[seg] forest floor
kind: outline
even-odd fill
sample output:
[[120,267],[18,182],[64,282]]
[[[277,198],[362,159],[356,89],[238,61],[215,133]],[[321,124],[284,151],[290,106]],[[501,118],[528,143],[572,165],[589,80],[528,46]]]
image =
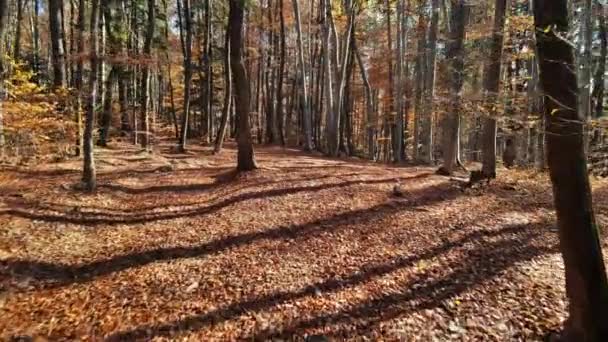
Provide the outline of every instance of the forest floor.
[[[434,168],[389,166],[350,159],[332,159],[277,147],[257,147],[256,156],[260,169],[243,175],[234,175],[235,149],[230,145],[217,156],[204,147],[192,146],[188,154],[173,154],[169,145],[159,145],[152,155],[119,143],[97,152],[99,190],[92,195],[73,189],[80,176],[80,162],[75,160],[33,167],[6,167],[0,170],[0,339],[30,338],[40,340],[119,340],[178,339],[200,341],[302,339],[320,333],[334,340],[370,340],[473,341],[542,340],[549,332],[558,329],[565,316],[563,268],[558,249],[550,187],[546,176],[527,171],[501,171],[497,180],[485,188],[463,190],[456,181],[433,174]],[[608,222],[608,181],[593,180],[594,196],[598,220],[606,227]],[[393,197],[392,188],[400,182],[404,196]]]

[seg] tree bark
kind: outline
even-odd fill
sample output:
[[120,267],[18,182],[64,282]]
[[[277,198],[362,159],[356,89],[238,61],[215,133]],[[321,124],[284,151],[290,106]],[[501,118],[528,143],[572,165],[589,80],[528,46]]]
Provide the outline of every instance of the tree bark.
[[237,126],[237,171],[249,171],[256,168],[254,153],[249,120],[250,96],[250,89],[242,56],[242,35],[245,0],[230,0],[230,7],[228,27],[229,31],[230,47],[230,65],[233,72],[233,78],[235,90],[235,103]]
[[534,6],[535,27],[541,84],[545,95],[545,107],[547,155],[554,197],[561,250],[565,266],[566,292],[569,299],[569,316],[564,334],[567,341],[608,341],[608,285],[599,238],[598,228],[594,216],[584,148],[583,126],[584,118],[577,111],[577,83],[571,46],[560,37],[569,31],[567,0],[535,0]]
[[433,149],[434,141],[433,122],[434,102],[435,76],[436,72],[435,69],[437,50],[437,41],[439,17],[439,0],[432,0],[432,10],[429,36],[427,42],[427,46],[428,58],[426,58],[427,63],[424,69],[424,75],[425,83],[423,91],[424,93],[424,101],[422,105],[422,109],[421,128],[423,141],[422,142],[422,160],[427,163],[431,164],[434,160]]
[[482,118],[482,174],[487,178],[494,178],[496,174],[496,136],[497,132],[496,111],[500,81],[503,39],[503,35],[505,20],[506,0],[496,0],[495,4],[494,23],[489,58],[486,64],[484,72],[484,89],[486,93],[486,103],[489,110],[489,115]]
[[49,0],[49,6],[48,10],[49,16],[49,26],[51,43],[53,74],[53,87],[62,87],[66,85],[65,56],[62,25],[61,9],[63,5],[63,0]]
[[439,170],[440,174],[451,175],[458,159],[458,153],[460,122],[461,98],[461,92],[463,83],[464,61],[464,40],[466,9],[464,0],[451,0],[451,11],[449,41],[446,55],[450,65],[450,106],[447,113],[444,115],[442,144],[443,164]]
[[0,158],[4,157],[5,138],[4,131],[4,118],[3,103],[5,99],[4,88],[4,80],[6,71],[6,67],[4,59],[4,40],[8,19],[8,0],[0,0]]
[[[33,51],[33,55],[34,63],[33,70],[37,75],[40,70],[40,39],[39,34],[38,15],[39,11],[40,13],[39,2],[41,0],[33,0],[33,9],[32,20],[33,30],[32,37]],[[38,76],[35,77],[38,79]],[[80,11],[79,14],[80,17]]]
[[23,13],[25,4],[25,0],[17,0],[16,4],[17,10],[17,18],[15,32],[14,49],[13,53],[13,57],[16,61],[20,60],[21,50],[21,29],[23,18]]
[[279,142],[283,146],[285,145],[284,126],[284,118],[283,95],[283,85],[286,61],[286,44],[285,21],[283,9],[283,4],[284,0],[279,0],[279,5],[278,7],[280,19],[280,56],[279,69],[277,74],[276,95],[276,112],[277,130]]
[[402,46],[403,41],[402,36],[407,29],[403,24],[402,16],[404,16],[404,5],[403,0],[398,0],[397,5],[397,45],[396,74],[395,93],[396,97],[394,102],[396,109],[396,115],[393,136],[393,161],[396,163],[402,162],[405,152],[404,153],[403,136],[404,132],[403,91],[404,82],[403,65],[404,46]]
[[210,142],[212,137],[213,131],[213,65],[212,60],[213,60],[212,37],[212,25],[211,18],[213,7],[211,3],[213,0],[206,0],[205,5],[205,17],[206,25],[205,40],[206,44],[205,49],[205,59],[206,91],[205,89],[206,97],[206,103],[204,104],[206,108],[207,142]]
[[150,133],[149,112],[148,108],[149,100],[150,76],[150,69],[152,57],[151,53],[152,51],[152,41],[154,37],[156,15],[155,4],[155,0],[147,0],[147,22],[143,53],[147,60],[143,64],[143,69],[141,79],[140,103],[141,109],[141,122],[144,133],[141,144],[146,150],[149,146],[150,140]]
[[304,62],[304,50],[302,34],[300,9],[299,8],[299,0],[292,0],[292,4],[294,12],[297,36],[297,55],[300,78],[301,94],[300,98],[303,111],[304,140],[304,149],[308,151],[312,150],[312,119],[309,98],[306,66]]
[[95,120],[95,107],[98,88],[97,81],[97,68],[99,63],[98,54],[99,48],[98,44],[99,14],[99,10],[100,0],[92,0],[91,11],[90,31],[91,35],[90,41],[91,45],[90,52],[90,60],[92,72],[89,73],[89,94],[87,106],[83,142],[83,181],[85,190],[93,192],[96,188],[96,174],[94,157],[93,152],[93,131]]
[[223,107],[221,120],[220,125],[216,139],[214,149],[214,153],[219,153],[221,150],[223,142],[225,137],[227,125],[231,107],[230,105],[232,101],[232,74],[230,64],[230,38],[229,34],[225,34],[225,43],[224,47],[225,52],[224,61],[224,77],[225,91]]
[[[425,117],[423,100],[425,91],[425,69],[426,64],[425,59],[426,25],[424,14],[424,2],[420,2],[418,10],[418,23],[417,32],[418,36],[416,61],[415,70],[415,114],[413,130],[413,159],[418,160],[420,159],[420,149],[421,141],[420,127]],[[430,149],[432,154],[432,136],[423,136],[422,146],[424,151]],[[425,145],[426,142],[429,146]]]
[[[183,0],[183,15],[180,13],[179,17],[184,19],[179,21],[181,22],[185,21],[185,39],[182,39],[182,43],[184,71],[184,107],[181,126],[181,131],[179,149],[181,152],[185,152],[186,148],[189,122],[190,104],[190,94],[192,75],[192,21],[190,7],[190,0]],[[178,4],[182,1],[178,0]]]
[[594,89],[592,97],[594,101],[594,117],[599,119],[603,114],[605,85],[604,84],[605,81],[606,61],[608,54],[608,31],[606,25],[606,17],[605,6],[598,2],[596,5],[598,9],[598,13],[600,48],[600,55],[598,59],[598,63],[594,77]]
[[353,51],[358,63],[365,91],[366,101],[366,110],[365,117],[367,140],[367,146],[368,148],[367,153],[369,159],[374,160],[375,156],[375,124],[374,120],[372,90],[367,71],[364,64],[356,41],[356,37],[353,37]]
[[325,81],[324,85],[325,97],[326,118],[327,154],[333,155],[335,150],[337,155],[337,141],[338,137],[336,116],[338,115],[334,106],[334,92],[333,88],[334,82],[334,71],[332,67],[333,60],[331,56],[331,35],[330,18],[332,14],[331,0],[324,0],[323,19],[324,24],[323,33],[323,39],[324,43],[323,50],[324,75]]

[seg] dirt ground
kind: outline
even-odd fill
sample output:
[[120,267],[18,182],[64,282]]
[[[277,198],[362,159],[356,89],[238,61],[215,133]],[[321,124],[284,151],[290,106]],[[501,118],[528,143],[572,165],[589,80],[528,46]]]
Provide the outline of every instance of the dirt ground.
[[[173,154],[169,145],[159,145],[151,155],[124,143],[97,152],[99,190],[89,195],[71,187],[79,181],[81,164],[77,160],[32,167],[4,167],[0,172],[0,339],[77,340],[180,340],[203,341],[258,340],[301,340],[320,333],[334,340],[473,341],[537,341],[559,327],[565,315],[563,268],[558,249],[550,187],[546,176],[527,171],[501,171],[497,181],[482,189],[462,189],[458,182],[433,174],[434,169],[423,167],[396,167],[349,159],[332,159],[277,147],[257,147],[256,156],[260,169],[243,175],[234,174],[235,150],[230,144],[221,154],[212,156],[209,149],[193,145],[187,154]],[[606,181],[593,180],[597,219],[606,227],[608,214]],[[392,189],[398,183],[404,196],[392,196]]]

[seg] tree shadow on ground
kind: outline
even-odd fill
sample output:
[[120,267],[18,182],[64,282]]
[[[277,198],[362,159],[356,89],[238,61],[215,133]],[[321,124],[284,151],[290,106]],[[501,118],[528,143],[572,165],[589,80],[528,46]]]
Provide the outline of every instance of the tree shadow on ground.
[[417,206],[423,206],[457,197],[461,192],[452,188],[446,189],[445,184],[422,189],[417,193],[412,195],[412,200],[407,202],[390,201],[368,208],[351,211],[299,225],[281,226],[271,228],[264,230],[234,235],[195,246],[185,246],[155,249],[134,253],[116,256],[112,258],[79,265],[57,264],[34,260],[10,259],[0,261],[0,276],[17,281],[21,279],[34,279],[38,281],[33,284],[39,288],[53,288],[75,283],[89,282],[98,277],[160,261],[168,261],[177,259],[199,257],[213,254],[254,243],[263,240],[288,240],[305,237],[307,238],[327,232],[334,232],[343,229],[348,223],[376,217],[382,217],[406,210],[415,210]]
[[7,202],[11,207],[0,211],[0,216],[14,216],[34,220],[49,222],[72,223],[72,224],[91,225],[133,224],[187,217],[207,215],[229,206],[237,204],[244,201],[277,197],[304,192],[311,192],[337,188],[343,188],[355,185],[392,183],[398,180],[403,181],[425,178],[431,175],[425,173],[409,177],[401,178],[386,178],[375,180],[351,180],[342,182],[316,185],[294,186],[294,187],[254,191],[236,195],[212,204],[183,209],[162,212],[148,211],[135,211],[131,213],[114,213],[110,215],[106,213],[89,212],[79,210],[67,212],[47,212],[39,210],[45,207],[38,201],[29,207],[26,202],[20,201]]
[[441,245],[430,248],[420,254],[398,258],[386,263],[371,265],[365,265],[356,273],[338,276],[306,286],[296,291],[282,291],[249,300],[233,303],[200,315],[191,316],[167,323],[141,326],[134,329],[115,333],[109,336],[107,340],[114,341],[146,339],[160,336],[169,337],[197,330],[250,313],[269,309],[286,302],[340,291],[345,288],[357,286],[405,268],[412,267],[421,261],[433,259],[468,244],[475,244],[475,249],[465,249],[464,257],[446,265],[451,271],[439,278],[426,272],[418,275],[403,288],[403,292],[387,295],[366,301],[337,312],[321,314],[315,317],[295,322],[277,332],[272,329],[257,332],[250,336],[243,336],[242,340],[267,340],[273,338],[290,339],[304,330],[360,320],[366,321],[359,327],[357,332],[336,330],[332,331],[332,335],[341,338],[358,336],[378,322],[412,312],[442,306],[442,302],[494,277],[515,264],[549,253],[557,252],[556,246],[548,247],[537,247],[529,244],[530,239],[541,236],[544,223],[532,225],[512,225],[493,230],[481,230],[472,232],[452,241],[446,241]]

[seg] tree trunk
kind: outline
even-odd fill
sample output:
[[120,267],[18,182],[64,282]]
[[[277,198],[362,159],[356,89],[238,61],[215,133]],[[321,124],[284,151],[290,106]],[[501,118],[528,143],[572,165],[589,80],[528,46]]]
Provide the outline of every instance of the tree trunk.
[[21,29],[23,18],[23,12],[25,4],[25,0],[17,0],[16,4],[17,10],[17,18],[15,32],[14,49],[13,54],[13,58],[19,62],[21,53],[20,51],[21,47]]
[[495,4],[494,23],[489,58],[486,64],[484,72],[484,89],[486,93],[486,103],[489,111],[488,116],[484,116],[482,120],[482,174],[487,178],[494,178],[496,174],[496,136],[497,132],[496,111],[500,81],[503,39],[503,35],[505,20],[506,0],[496,0]]
[[[413,159],[418,160],[420,159],[420,148],[421,142],[420,125],[424,123],[425,116],[423,98],[424,100],[425,84],[425,67],[426,65],[425,58],[426,24],[424,14],[424,2],[421,2],[418,9],[418,23],[417,32],[418,36],[417,49],[417,53],[415,69],[415,114],[413,132]],[[422,139],[423,150],[430,150],[432,156],[432,136],[424,136],[423,134]]]
[[296,23],[297,41],[297,55],[299,71],[300,77],[299,75],[301,90],[301,96],[300,96],[303,112],[304,140],[304,149],[308,151],[312,150],[312,121],[309,98],[306,66],[304,62],[304,50],[301,23],[301,17],[299,7],[299,0],[292,0],[292,4]]
[[443,164],[439,170],[440,174],[451,175],[458,159],[458,153],[460,122],[461,98],[461,91],[463,83],[464,57],[464,41],[466,9],[464,0],[451,0],[451,10],[449,42],[446,55],[450,66],[450,106],[447,113],[444,115],[442,144]]
[[608,341],[608,285],[596,223],[592,206],[591,191],[587,171],[584,145],[582,113],[577,113],[577,84],[576,75],[573,71],[573,52],[569,43],[563,40],[562,35],[568,31],[568,13],[566,0],[535,0],[534,4],[535,30],[539,60],[540,80],[545,96],[545,107],[547,154],[558,224],[560,245],[565,266],[566,290],[569,301],[569,317],[564,335],[568,341]]
[[61,16],[61,9],[63,5],[63,0],[49,0],[49,26],[52,52],[53,80],[53,87],[62,87],[66,85],[65,57],[63,39],[63,32],[61,24],[62,23]]
[[433,137],[434,134],[433,129],[434,98],[435,80],[435,69],[437,50],[437,42],[439,15],[439,0],[432,0],[432,9],[430,29],[427,45],[428,58],[426,58],[427,63],[424,69],[424,76],[425,82],[422,109],[423,114],[421,119],[422,145],[422,160],[427,163],[431,164],[434,160],[433,149],[434,142]]
[[[40,39],[39,35],[38,14],[40,11],[39,5],[40,0],[33,0],[33,7],[32,22],[33,30],[32,37],[33,51],[33,55],[34,63],[33,70],[37,75],[40,70]],[[38,76],[35,77],[38,79]],[[79,14],[80,17],[80,11]]]
[[284,126],[283,92],[283,84],[285,71],[286,57],[286,45],[285,20],[283,10],[283,0],[278,0],[279,2],[278,11],[279,9],[280,23],[280,57],[279,68],[277,76],[276,93],[276,112],[277,130],[279,142],[283,146],[285,145]]
[[109,136],[109,131],[111,126],[112,116],[112,108],[113,92],[112,90],[114,81],[116,78],[116,69],[112,68],[106,80],[106,86],[107,92],[106,96],[104,100],[101,121],[101,126],[99,130],[99,140],[97,144],[99,146],[106,147],[108,142]]
[[580,113],[583,120],[588,120],[591,115],[591,98],[590,94],[592,67],[592,57],[593,29],[591,15],[592,17],[592,7],[591,0],[582,0],[582,13],[580,33],[580,37],[582,44],[582,50],[580,54],[578,62],[580,71],[579,76],[579,97]]
[[404,83],[403,64],[404,47],[402,45],[403,41],[402,36],[407,29],[403,24],[402,16],[404,16],[404,5],[403,0],[398,0],[397,5],[397,47],[396,70],[396,74],[395,93],[396,97],[394,102],[396,109],[396,115],[393,136],[393,162],[398,163],[403,161],[404,149],[403,143],[404,125],[403,100],[403,87]]
[[374,137],[375,133],[375,126],[373,109],[373,105],[372,90],[367,71],[364,64],[359,50],[356,41],[356,37],[353,37],[353,52],[357,60],[362,78],[365,91],[366,101],[366,111],[365,116],[367,139],[367,145],[368,149],[367,153],[369,159],[374,160],[375,145],[375,141]]
[[206,25],[205,40],[206,44],[205,49],[205,59],[206,91],[205,89],[206,97],[206,102],[204,105],[206,109],[207,138],[207,142],[211,142],[213,130],[213,66],[212,62],[213,56],[212,41],[212,37],[211,33],[212,29],[211,15],[213,10],[211,0],[206,0],[205,5],[205,17]]
[[[185,21],[185,39],[182,39],[182,43],[184,71],[184,107],[181,126],[181,131],[179,149],[181,152],[185,152],[186,148],[189,122],[190,102],[190,94],[192,75],[192,60],[191,56],[192,48],[192,22],[190,7],[190,0],[183,0],[183,14],[178,10],[180,13],[179,17],[184,19],[179,21],[181,22]],[[178,0],[178,4],[182,1],[182,0]]]
[[232,74],[230,66],[230,38],[229,34],[225,34],[225,42],[224,49],[225,53],[224,60],[224,77],[225,91],[223,107],[221,120],[220,125],[216,139],[214,149],[214,153],[219,153],[221,150],[223,142],[225,137],[226,129],[228,122],[229,115],[231,107],[230,105],[232,101]]
[[4,39],[7,25],[8,21],[8,0],[0,0],[0,159],[4,157],[5,138],[4,133],[4,120],[3,103],[5,99],[4,88],[4,80],[6,71],[6,67],[4,59]]
[[605,87],[604,83],[605,81],[606,61],[608,54],[608,31],[606,25],[606,17],[605,6],[597,2],[598,13],[600,48],[600,55],[598,59],[596,71],[594,78],[594,89],[592,97],[594,101],[594,117],[599,119],[603,114],[603,107]]
[[235,103],[237,126],[237,145],[238,149],[237,158],[237,171],[249,171],[256,168],[249,120],[250,94],[249,81],[248,81],[242,56],[242,41],[243,19],[245,7],[245,0],[230,0],[230,7],[228,27],[229,31],[230,47],[230,66],[232,70],[235,90]]
[[324,73],[325,81],[324,87],[325,93],[326,123],[327,147],[326,152],[332,156],[335,150],[337,154],[337,147],[338,131],[336,116],[339,114],[335,111],[334,102],[334,94],[333,87],[334,71],[332,67],[331,48],[331,37],[330,18],[332,14],[331,0],[324,0],[324,5],[323,16],[324,26],[323,30],[324,34],[323,39],[324,43],[323,52]]
[[143,53],[147,61],[143,63],[143,68],[141,80],[140,102],[141,110],[141,120],[140,120],[144,134],[141,140],[141,145],[148,150],[150,141],[150,128],[148,108],[149,100],[150,76],[150,68],[152,56],[151,54],[152,50],[152,41],[154,36],[156,16],[155,5],[155,0],[147,0],[147,22]]
[[98,47],[99,11],[100,0],[92,0],[91,10],[90,33],[90,60],[92,72],[89,73],[89,96],[87,105],[83,144],[83,181],[85,190],[93,192],[96,188],[96,175],[94,158],[93,153],[93,131],[95,120],[95,107],[98,88],[97,81],[97,69],[99,62],[98,55],[99,45]]

